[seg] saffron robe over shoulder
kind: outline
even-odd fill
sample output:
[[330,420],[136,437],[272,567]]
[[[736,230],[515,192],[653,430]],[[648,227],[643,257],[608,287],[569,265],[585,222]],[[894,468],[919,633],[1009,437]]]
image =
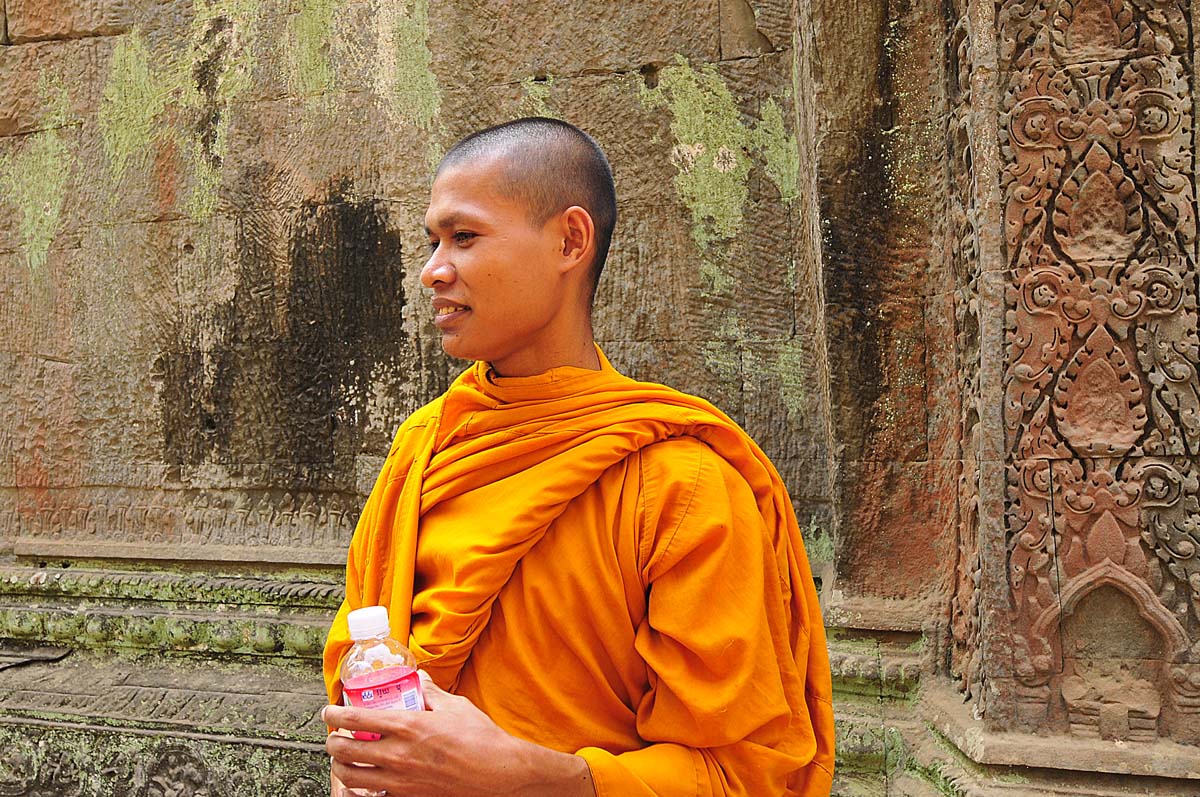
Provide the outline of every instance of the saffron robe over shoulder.
[[564,367],[534,377],[491,379],[483,362],[464,372],[444,395],[412,415],[402,426],[357,526],[348,557],[346,596],[325,644],[324,673],[331,702],[339,702],[338,664],[349,644],[345,614],[363,605],[388,605],[395,637],[404,639],[439,686],[469,698],[513,735],[587,759],[598,795],[828,795],[831,789],[834,729],[826,641],[816,594],[795,516],[782,481],[764,454],[733,421],[702,399],[622,376],[602,357],[601,371]]

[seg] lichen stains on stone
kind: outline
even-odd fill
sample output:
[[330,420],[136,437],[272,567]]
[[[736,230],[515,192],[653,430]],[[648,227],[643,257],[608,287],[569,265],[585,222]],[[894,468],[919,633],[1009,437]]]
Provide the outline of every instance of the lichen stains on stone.
[[333,43],[335,17],[341,5],[341,0],[303,0],[300,9],[291,22],[288,52],[292,88],[309,103],[332,91],[335,86],[336,74],[331,57]]
[[799,423],[805,408],[805,395],[803,381],[808,369],[803,359],[803,349],[800,339],[793,335],[784,343],[779,352],[773,370],[781,380],[781,391],[780,395],[790,422]]
[[643,101],[649,106],[665,105],[671,113],[671,132],[676,143],[672,151],[672,160],[677,169],[675,184],[678,194],[692,215],[692,237],[703,250],[714,242],[733,238],[740,230],[748,192],[747,181],[751,163],[748,153],[753,143],[749,132],[743,124],[735,99],[713,65],[693,69],[683,57],[677,57],[675,65],[660,70],[657,88],[644,90]]
[[756,155],[786,204],[798,197],[799,153],[796,138],[788,133],[779,104],[771,97],[762,106],[761,118],[748,128],[730,90],[712,64],[695,69],[679,56],[674,65],[660,70],[655,88],[643,90],[643,103],[651,107],[664,106],[671,112],[671,133],[675,142],[670,156],[677,169],[676,186],[679,196],[692,214],[692,237],[702,249],[715,242],[730,240],[740,232],[748,191],[748,178]]
[[766,174],[777,187],[784,202],[789,204],[798,197],[799,171],[799,148],[795,136],[787,134],[781,109],[773,98],[769,98],[763,106],[760,120],[754,130],[755,147],[762,157]]
[[190,72],[186,80],[174,79],[184,85],[184,106],[194,114],[194,129],[187,146],[183,147],[194,169],[195,179],[187,203],[188,214],[198,219],[207,219],[215,209],[220,181],[220,169],[227,151],[229,122],[228,113],[230,105],[251,86],[256,63],[254,48],[260,24],[259,0],[195,0],[191,44],[187,62]]
[[433,132],[441,103],[441,91],[432,69],[432,54],[427,44],[428,32],[428,0],[409,0],[404,3],[383,3],[375,15],[376,39],[376,63],[374,67],[373,82],[376,93],[390,119],[394,122],[406,122],[423,131]]
[[740,385],[742,381],[743,364],[741,350],[737,342],[745,340],[746,336],[740,320],[735,314],[727,314],[722,318],[721,325],[716,334],[717,339],[704,343],[703,354],[706,365],[719,379],[723,385]]
[[524,93],[520,106],[520,113],[524,116],[557,117],[549,102],[553,78],[531,76],[520,82]]
[[21,242],[32,277],[37,280],[43,278],[48,251],[59,229],[68,180],[74,164],[62,131],[69,121],[70,97],[60,80],[43,76],[39,85],[42,107],[46,109],[42,119],[42,129],[28,136],[15,155],[0,161],[0,188],[10,204],[20,213],[19,227]]
[[215,148],[215,142],[221,125],[222,105],[218,92],[221,87],[225,63],[230,48],[231,28],[229,19],[221,15],[210,20],[204,28],[199,41],[192,52],[197,57],[192,64],[192,79],[196,95],[201,108],[201,114],[196,126],[196,134],[206,158],[214,168],[219,167],[221,159]]
[[129,167],[139,167],[145,164],[151,145],[156,137],[158,120],[166,105],[170,92],[170,86],[154,68],[148,51],[138,31],[134,30],[129,36],[123,37],[114,50],[108,79],[104,89],[98,119],[113,180],[118,184]]
[[807,526],[803,531],[803,535],[807,556],[811,564],[816,565],[829,564],[833,562],[835,553],[832,536],[821,527],[815,518],[811,518]]

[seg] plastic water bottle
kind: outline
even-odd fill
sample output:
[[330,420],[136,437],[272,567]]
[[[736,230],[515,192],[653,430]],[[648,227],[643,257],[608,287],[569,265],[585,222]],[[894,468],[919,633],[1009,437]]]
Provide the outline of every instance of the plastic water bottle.
[[[386,606],[370,606],[351,611],[348,615],[348,628],[353,644],[343,659],[340,670],[345,705],[373,709],[425,710],[425,705],[415,657],[404,645],[390,636],[391,629]],[[378,740],[379,734],[363,731],[353,731],[353,737],[362,740]]]

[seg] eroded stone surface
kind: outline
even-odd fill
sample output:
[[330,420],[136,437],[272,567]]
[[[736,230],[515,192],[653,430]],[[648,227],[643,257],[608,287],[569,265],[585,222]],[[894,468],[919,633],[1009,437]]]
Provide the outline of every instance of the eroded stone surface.
[[62,40],[114,35],[127,31],[134,21],[134,0],[5,0],[9,42],[15,44],[43,40]]

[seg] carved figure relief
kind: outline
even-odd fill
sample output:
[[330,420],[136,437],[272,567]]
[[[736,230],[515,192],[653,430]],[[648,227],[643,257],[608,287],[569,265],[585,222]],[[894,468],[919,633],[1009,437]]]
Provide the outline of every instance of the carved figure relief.
[[195,546],[214,545],[275,548],[285,551],[299,548],[334,551],[343,550],[353,531],[356,514],[345,509],[362,503],[361,496],[309,491],[295,493],[276,490],[245,491],[241,490],[163,492],[151,489],[109,488],[106,493],[95,490],[75,490],[73,506],[52,505],[22,518],[19,537],[30,542],[70,540],[81,544],[148,543],[164,546]]
[[203,761],[184,745],[166,747],[160,751],[153,762],[147,767],[145,784],[141,791],[142,797],[211,797],[215,797],[210,788],[208,770]]
[[[1200,451],[1200,344],[1196,332],[1196,234],[1187,4],[1124,0],[1042,0],[1001,4],[1001,57],[1005,67],[1000,123],[1004,253],[1008,267],[1004,400],[1007,458],[1007,572],[1019,694],[1018,725],[1129,740],[1150,740],[1169,730],[1174,738],[1196,740],[1196,663],[1200,663],[1200,508],[1193,457]],[[1107,649],[1105,640],[1125,632],[1125,647]]]
[[79,797],[84,793],[80,766],[61,750],[39,748],[27,740],[16,740],[13,744],[7,745],[0,757],[0,794],[22,797]]
[[0,793],[8,797],[88,797],[99,794],[108,797],[230,797],[248,795],[267,797],[314,797],[328,793],[328,759],[317,742],[284,752],[275,749],[264,759],[265,748],[244,739],[226,743],[174,741],[157,735],[145,736],[89,732],[73,744],[63,745],[61,737],[53,738],[51,732],[9,728],[0,730]]

